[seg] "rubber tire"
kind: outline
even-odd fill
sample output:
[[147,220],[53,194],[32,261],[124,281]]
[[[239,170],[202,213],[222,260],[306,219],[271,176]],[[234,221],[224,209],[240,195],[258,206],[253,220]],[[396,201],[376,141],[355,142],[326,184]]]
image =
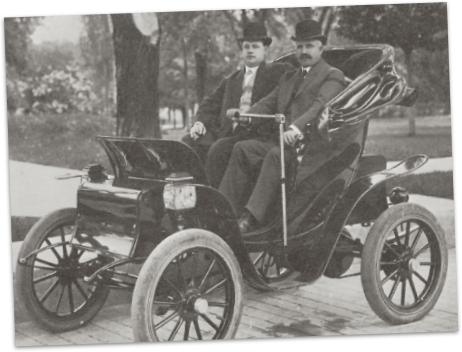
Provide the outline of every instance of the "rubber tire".
[[[94,292],[92,298],[92,305],[79,311],[72,319],[67,318],[55,319],[42,309],[37,300],[32,283],[33,270],[29,265],[33,265],[34,257],[31,257],[27,260],[26,265],[17,264],[15,291],[31,318],[40,328],[54,333],[74,330],[83,326],[90,322],[98,313],[103,306],[107,299],[110,289],[102,286],[97,287]],[[18,258],[23,258],[33,251],[39,248],[49,233],[61,225],[74,223],[77,216],[77,212],[75,208],[67,208],[55,211],[41,218],[32,228],[27,235],[23,243],[19,252]]]
[[243,304],[243,280],[239,264],[233,252],[226,242],[217,235],[209,231],[198,229],[187,229],[178,232],[168,237],[157,246],[152,252],[142,267],[137,280],[133,294],[131,313],[133,333],[136,342],[146,342],[157,341],[149,334],[148,322],[150,318],[151,308],[148,303],[150,294],[155,291],[164,271],[174,258],[186,250],[199,247],[208,249],[213,251],[221,257],[228,267],[232,277],[235,292],[233,314],[228,330],[222,339],[233,339],[239,326],[242,314]]
[[[372,227],[366,239],[362,253],[361,268],[361,279],[364,292],[370,306],[375,313],[383,320],[393,325],[398,325],[411,323],[420,320],[429,313],[436,303],[443,289],[447,273],[448,257],[446,242],[444,236],[444,232],[433,214],[426,209],[419,205],[411,203],[401,203],[388,209],[381,214]],[[380,281],[380,271],[377,266],[382,254],[381,250],[387,234],[401,222],[404,220],[413,218],[423,221],[434,231],[439,244],[441,259],[441,269],[438,275],[429,295],[423,304],[410,312],[399,311],[394,307],[388,304],[383,296],[379,281]]]

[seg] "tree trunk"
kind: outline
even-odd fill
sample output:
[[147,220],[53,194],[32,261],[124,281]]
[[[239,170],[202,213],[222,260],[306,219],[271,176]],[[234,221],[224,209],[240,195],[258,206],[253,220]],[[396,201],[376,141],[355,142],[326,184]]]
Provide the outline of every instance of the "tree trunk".
[[186,40],[184,37],[181,42],[182,44],[182,48],[184,65],[183,70],[184,92],[184,102],[186,114],[186,123],[188,130],[192,127],[192,119],[190,113],[189,115],[190,105],[189,83],[188,74],[188,68],[187,53]]
[[141,137],[161,138],[159,122],[158,83],[159,65],[159,39],[156,44],[152,44],[149,37],[142,35],[135,25],[132,14],[112,14],[113,36],[115,58],[117,93],[117,135]]
[[197,102],[200,104],[204,98],[206,86],[207,66],[207,52],[202,52],[198,50],[195,52],[196,70],[196,90]]
[[[408,122],[409,131],[408,129],[408,136],[415,136],[416,134],[416,125],[415,118],[417,113],[417,109],[415,105],[411,107],[410,106],[407,110]],[[413,80],[412,61],[411,63],[412,55],[412,50],[406,50],[408,51],[404,51],[405,61],[407,72],[407,78],[406,76],[408,86],[413,88]]]

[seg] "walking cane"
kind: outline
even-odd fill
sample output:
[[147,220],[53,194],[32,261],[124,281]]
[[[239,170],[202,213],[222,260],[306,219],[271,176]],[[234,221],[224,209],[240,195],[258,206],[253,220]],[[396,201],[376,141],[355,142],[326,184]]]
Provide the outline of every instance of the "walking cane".
[[284,144],[283,135],[284,131],[285,117],[283,114],[270,115],[264,114],[240,113],[239,111],[233,111],[230,116],[234,121],[248,123],[248,118],[262,118],[273,119],[279,126],[279,136],[281,156],[281,182],[282,204],[282,211],[283,233],[283,244],[285,248],[288,242],[287,219],[286,189],[285,165]]

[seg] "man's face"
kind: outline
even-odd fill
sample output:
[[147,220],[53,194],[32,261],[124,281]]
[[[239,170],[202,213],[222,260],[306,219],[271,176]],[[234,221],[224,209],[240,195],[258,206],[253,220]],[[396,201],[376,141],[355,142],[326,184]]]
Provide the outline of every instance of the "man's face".
[[265,60],[267,52],[267,47],[263,45],[262,41],[243,41],[242,48],[242,53],[245,65],[249,67],[255,67],[260,65]]
[[316,64],[321,58],[322,53],[324,48],[320,40],[311,40],[309,41],[296,41],[296,52],[297,58],[302,67],[310,67]]

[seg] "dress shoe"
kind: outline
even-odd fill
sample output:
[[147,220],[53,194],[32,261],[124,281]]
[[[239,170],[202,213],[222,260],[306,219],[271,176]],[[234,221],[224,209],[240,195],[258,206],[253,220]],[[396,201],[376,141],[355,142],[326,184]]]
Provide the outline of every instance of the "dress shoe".
[[250,212],[246,210],[241,217],[238,222],[240,232],[242,234],[251,232],[257,229],[258,226],[258,222],[255,218]]

